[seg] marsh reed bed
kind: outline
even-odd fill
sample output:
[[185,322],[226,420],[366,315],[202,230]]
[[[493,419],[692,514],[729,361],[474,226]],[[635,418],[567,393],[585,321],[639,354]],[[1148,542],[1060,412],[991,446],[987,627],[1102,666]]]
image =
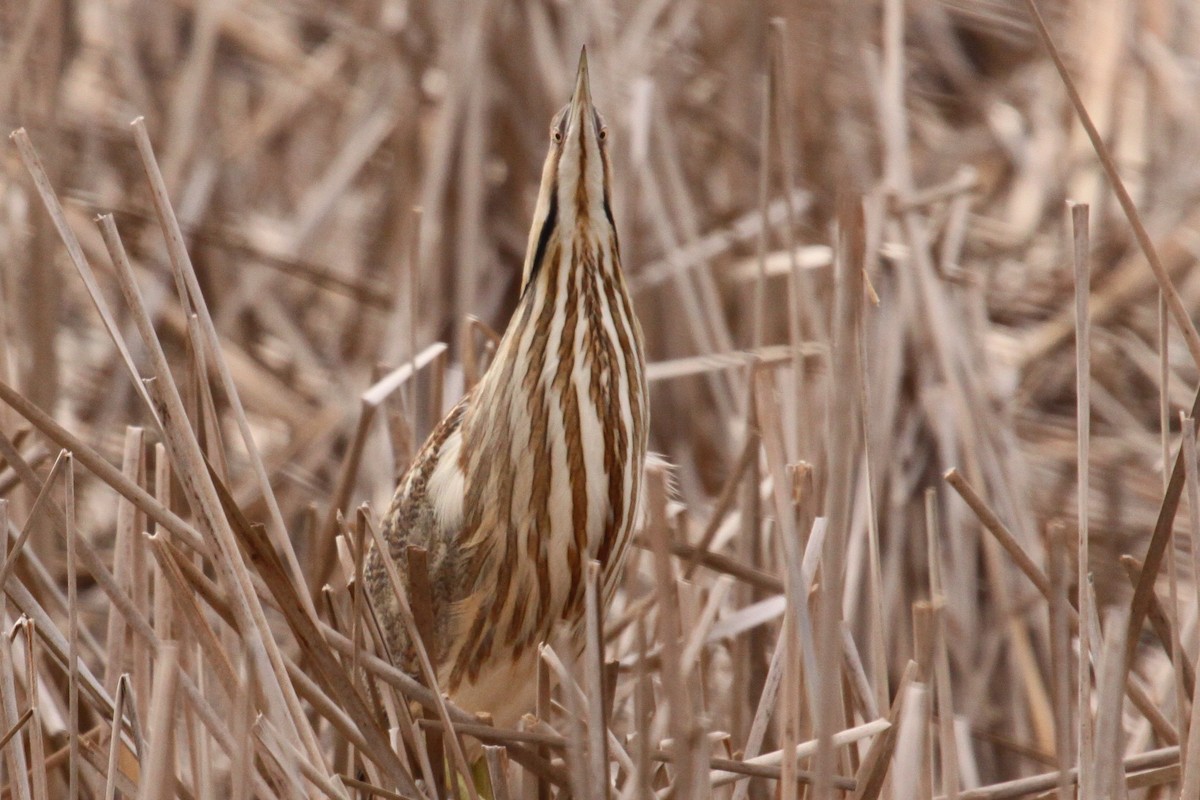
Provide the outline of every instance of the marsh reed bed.
[[[33,1],[0,6],[0,118],[14,134],[0,156],[0,558],[0,791],[9,798],[472,797],[473,782],[446,777],[476,758],[498,798],[1155,798],[1200,796],[1200,737],[1188,736],[1195,716],[1200,508],[1194,423],[1200,344],[1190,313],[1200,301],[1200,152],[1196,12],[1188,2],[1039,2],[1044,28],[1026,0],[883,2],[357,2]],[[614,609],[592,614],[582,655],[545,643],[537,673],[538,705],[515,731],[467,715],[380,658],[360,563],[398,476],[440,413],[480,376],[514,300],[548,121],[568,93],[573,59],[584,40],[612,138],[623,257],[648,346],[653,418],[643,520]]]

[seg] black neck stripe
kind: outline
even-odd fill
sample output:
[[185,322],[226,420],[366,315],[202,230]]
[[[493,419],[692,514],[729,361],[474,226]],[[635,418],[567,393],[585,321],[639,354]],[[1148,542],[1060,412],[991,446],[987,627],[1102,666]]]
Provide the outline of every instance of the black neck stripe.
[[553,186],[548,212],[540,232],[534,254],[526,290],[533,283],[540,271],[544,260],[550,237],[557,224],[558,201],[557,196],[557,186]]

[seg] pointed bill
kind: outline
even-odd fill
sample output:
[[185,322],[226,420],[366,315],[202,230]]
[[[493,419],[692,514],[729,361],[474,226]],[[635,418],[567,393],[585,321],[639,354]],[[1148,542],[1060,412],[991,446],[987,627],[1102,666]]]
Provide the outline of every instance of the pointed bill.
[[580,56],[574,90],[572,95],[570,116],[572,120],[580,118],[581,112],[590,112],[592,105],[592,101],[590,93],[590,88],[586,47],[582,47]]

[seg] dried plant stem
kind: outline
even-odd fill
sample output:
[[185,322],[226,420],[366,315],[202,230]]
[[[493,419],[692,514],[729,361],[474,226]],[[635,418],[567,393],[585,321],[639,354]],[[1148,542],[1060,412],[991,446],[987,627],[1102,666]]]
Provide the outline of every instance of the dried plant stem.
[[39,157],[24,129],[20,128],[11,135],[26,167],[33,179],[36,187],[56,229],[66,248],[71,261],[78,273],[125,365],[137,391],[151,414],[155,414],[155,406],[138,378],[138,372],[133,360],[121,336],[117,325],[76,236],[69,226],[65,215]]
[[179,673],[179,651],[176,643],[163,643],[156,659],[154,682],[154,692],[150,702],[151,716],[149,721],[150,747],[146,758],[147,762],[139,796],[151,800],[167,800],[175,795],[175,750],[174,737],[175,715],[174,703]]
[[[1183,417],[1181,412],[1181,429],[1183,433],[1182,451],[1185,463],[1185,467],[1193,568],[1193,575],[1200,575],[1197,569],[1200,565],[1200,466],[1197,462],[1196,420]],[[1182,768],[1181,797],[1191,797],[1200,791],[1200,703],[1193,702],[1186,750],[1181,753]],[[1194,588],[1200,598],[1200,582]],[[1200,690],[1200,685],[1193,688],[1193,699],[1195,691]]]
[[70,800],[76,800],[79,795],[79,776],[78,771],[80,763],[78,673],[79,650],[78,635],[79,630],[76,562],[75,493],[74,459],[68,452],[64,459],[64,508],[64,533],[66,540],[68,608],[68,712],[70,758],[68,767],[69,783],[68,793]]
[[[950,469],[944,477],[980,516],[980,520],[1013,557],[1014,562],[1047,600],[1051,600],[1053,596],[1049,580],[1024,551],[995,515],[956,469]],[[1153,726],[1157,734],[1172,744],[1178,741],[1178,736],[1157,705],[1137,683],[1127,676],[1126,692],[1131,701]],[[1074,607],[1068,605],[1065,610],[1072,631],[1078,632],[1082,626],[1080,614]]]
[[[7,647],[0,647],[0,723],[9,733],[5,735],[6,741],[19,733],[23,724],[17,712],[14,672],[11,653]],[[28,768],[25,752],[18,739],[17,746],[7,748],[1,747],[8,769],[9,778],[15,785],[14,796],[22,800],[28,800],[30,796],[29,784],[25,778]],[[0,498],[0,531],[3,535],[0,545],[0,559],[4,559],[2,570],[6,572],[17,552],[8,552],[9,501]],[[0,620],[7,617],[7,603],[4,595],[0,592]]]
[[[1058,783],[1060,777],[1057,771],[990,785],[960,793],[960,800],[1009,800],[1052,790]],[[1132,783],[1135,778],[1128,773],[1177,764],[1181,753],[1177,745],[1150,751],[1126,758],[1116,766],[1125,770],[1127,784]],[[1072,768],[1066,777],[1071,785],[1078,785],[1078,771]],[[934,800],[947,800],[939,797]]]
[[1173,319],[1180,330],[1194,362],[1200,367],[1200,337],[1182,300],[1161,260],[1132,199],[1121,178],[1114,161],[1098,130],[1092,120],[1040,13],[1034,0],[1024,0],[1042,43],[1053,62],[1075,111],[1089,138],[1121,206],[1162,292]]
[[[1077,551],[1078,565],[1077,586],[1081,587],[1079,598],[1080,617],[1086,621],[1093,611],[1088,604],[1088,593],[1082,589],[1090,583],[1089,530],[1089,459],[1091,406],[1090,399],[1091,372],[1090,367],[1090,266],[1089,210],[1087,204],[1070,204],[1073,236],[1076,326],[1077,499],[1078,532]],[[1093,726],[1090,709],[1091,684],[1089,658],[1082,654],[1078,663],[1077,685],[1078,735],[1077,751],[1081,785],[1092,786]],[[1088,624],[1081,624],[1078,629],[1080,653],[1091,653]]]
[[228,521],[221,509],[221,504],[199,445],[187,423],[181,397],[170,375],[170,368],[148,316],[114,222],[110,214],[100,219],[101,228],[124,293],[159,378],[155,385],[167,448],[190,503],[206,529],[214,532],[217,554],[214,564],[229,592],[237,630],[244,639],[255,664],[256,676],[263,690],[269,714],[277,718],[277,722],[304,739],[314,760],[320,762],[320,751],[285,672],[281,656],[272,635]]
[[[861,198],[848,195],[840,198],[839,219],[840,232],[837,301],[834,322],[834,347],[836,370],[832,385],[830,439],[829,480],[826,504],[830,531],[822,558],[822,590],[814,644],[819,659],[815,679],[820,705],[816,713],[816,731],[821,742],[831,742],[833,733],[843,726],[841,696],[841,669],[840,646],[846,545],[849,538],[853,458],[857,445],[855,400],[859,395],[856,379],[860,372],[856,339],[863,286],[862,279],[865,254],[865,231]],[[822,782],[834,773],[834,753],[830,745],[818,749],[815,764],[818,782],[815,796],[820,800],[833,796],[832,787]]]
[[[155,209],[164,234],[183,309],[195,311],[205,338],[205,342],[222,382],[222,387],[231,406],[253,471],[272,518],[271,530],[295,580],[302,583],[303,576],[293,550],[286,538],[282,517],[250,428],[235,385],[224,357],[216,330],[203,297],[161,174],[155,159],[143,119],[139,117],[130,125],[150,186]],[[311,757],[318,761],[316,744],[309,733],[305,738]],[[315,611],[310,604],[305,610],[315,617]]]

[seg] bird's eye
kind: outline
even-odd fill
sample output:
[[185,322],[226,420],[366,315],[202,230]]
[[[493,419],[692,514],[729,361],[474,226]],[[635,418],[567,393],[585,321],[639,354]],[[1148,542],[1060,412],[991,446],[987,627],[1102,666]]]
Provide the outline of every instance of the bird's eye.
[[607,127],[601,127],[599,131],[598,136],[599,140],[603,142],[607,140],[608,132]]
[[563,138],[562,131],[556,127],[551,130],[551,137],[554,143],[561,143]]

